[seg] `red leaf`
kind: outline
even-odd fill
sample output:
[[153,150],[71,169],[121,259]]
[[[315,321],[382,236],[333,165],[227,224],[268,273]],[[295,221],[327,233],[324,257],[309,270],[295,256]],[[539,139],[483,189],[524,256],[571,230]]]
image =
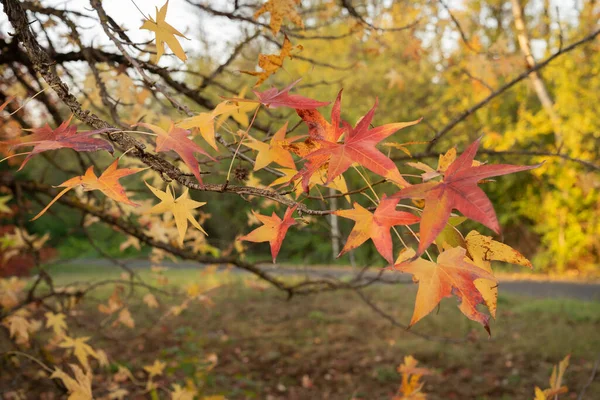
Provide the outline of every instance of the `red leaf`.
[[263,225],[246,235],[239,238],[239,240],[242,240],[254,242],[264,242],[268,241],[270,244],[273,262],[274,264],[280,248],[290,226],[296,225],[296,221],[292,216],[298,206],[293,207],[288,207],[285,213],[283,220],[280,218],[273,212],[271,217],[267,216],[253,212],[253,213]]
[[261,104],[271,108],[282,107],[288,107],[298,109],[313,109],[331,104],[328,102],[322,102],[312,99],[304,97],[299,95],[289,94],[289,91],[301,80],[299,79],[280,91],[275,88],[271,88],[264,91],[263,92],[253,91],[258,98]]
[[139,123],[133,126],[141,126],[150,129],[157,134],[156,145],[155,152],[167,152],[172,150],[178,154],[182,160],[190,169],[200,184],[202,183],[198,162],[194,156],[194,153],[199,153],[205,155],[215,162],[216,160],[207,153],[198,145],[188,138],[190,131],[177,127],[172,122],[168,133],[158,126],[146,123]]
[[113,147],[107,140],[96,138],[91,138],[90,136],[108,131],[110,129],[106,129],[84,132],[77,134],[77,126],[69,126],[72,116],[53,131],[47,123],[43,128],[33,129],[33,134],[17,139],[13,141],[12,148],[27,146],[33,146],[33,149],[28,154],[20,166],[19,170],[21,170],[33,156],[45,151],[66,148],[70,148],[79,152],[87,152],[103,150],[113,153]]
[[[347,137],[343,143],[338,143],[335,134],[330,134],[324,139],[317,139],[320,149],[307,154],[304,158],[309,160],[305,170],[298,174],[304,177],[309,176],[319,167],[328,163],[327,183],[344,173],[353,163],[357,163],[377,174],[382,176],[402,186],[411,185],[402,177],[393,161],[375,148],[377,144],[397,131],[420,122],[420,119],[411,122],[386,124],[369,130],[377,105],[377,101],[372,109],[362,118],[355,128],[348,127],[342,131],[347,131]],[[327,132],[326,124],[322,131]],[[317,131],[314,127],[312,131]]]
[[423,253],[444,228],[453,209],[460,211],[464,216],[481,223],[500,234],[500,227],[493,206],[481,188],[476,184],[483,179],[528,170],[538,167],[542,164],[527,166],[505,165],[506,164],[471,166],[480,143],[480,138],[467,148],[464,153],[452,163],[444,173],[444,179],[440,182],[428,182],[415,185],[404,189],[393,196],[397,198],[425,199],[425,206],[421,217],[420,230],[420,241],[417,256]]

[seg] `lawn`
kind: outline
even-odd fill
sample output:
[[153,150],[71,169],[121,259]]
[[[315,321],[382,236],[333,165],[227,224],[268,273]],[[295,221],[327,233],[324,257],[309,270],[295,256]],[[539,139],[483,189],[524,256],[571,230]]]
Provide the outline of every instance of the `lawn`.
[[[168,362],[164,380],[191,380],[205,387],[207,393],[222,394],[231,399],[390,399],[401,380],[395,369],[405,356],[411,354],[436,374],[424,378],[424,392],[429,393],[429,399],[532,399],[535,385],[546,388],[553,365],[570,353],[571,362],[564,381],[572,392],[579,392],[589,378],[600,349],[600,303],[565,300],[546,300],[500,295],[497,320],[492,325],[492,338],[483,329],[460,314],[455,299],[444,299],[438,312],[427,317],[409,331],[392,325],[366,305],[354,291],[344,291],[287,299],[284,294],[257,281],[233,273],[171,269],[161,274],[165,289],[172,290],[197,282],[207,293],[212,302],[194,302],[177,317],[159,317],[176,301],[168,296],[157,296],[161,305],[159,311],[149,309],[140,299],[147,290],[138,288],[128,300],[136,326],[135,331],[122,327],[95,332],[90,342],[106,350],[112,363],[112,371],[127,359],[129,368],[137,371],[157,359]],[[413,309],[416,284],[381,285],[370,288],[364,292],[376,305],[402,323],[408,323]],[[52,267],[56,285],[120,278],[121,270],[114,268],[90,268],[70,265]],[[86,325],[92,326],[105,316],[97,312],[97,304],[106,301],[112,289],[95,290],[91,299],[80,306],[91,309],[79,318],[80,329],[89,335]],[[600,399],[600,383],[598,379],[587,388],[586,399]],[[200,366],[213,353],[219,358],[216,366],[208,372]],[[156,283],[157,274],[141,270],[140,277],[150,283]],[[415,334],[432,335],[436,339],[423,339]],[[31,365],[24,361],[22,369]]]

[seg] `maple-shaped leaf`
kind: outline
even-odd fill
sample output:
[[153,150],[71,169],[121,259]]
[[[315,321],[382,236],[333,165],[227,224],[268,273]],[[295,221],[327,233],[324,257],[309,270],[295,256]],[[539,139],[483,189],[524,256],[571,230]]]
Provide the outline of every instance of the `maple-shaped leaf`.
[[423,384],[420,380],[422,376],[429,375],[433,373],[425,368],[417,367],[418,361],[411,355],[404,357],[404,361],[397,369],[398,372],[402,374],[402,382],[397,395],[391,399],[394,400],[426,400],[426,395],[420,391],[422,390]]
[[89,369],[84,373],[82,369],[78,366],[73,364],[69,364],[74,374],[75,379],[74,379],[57,367],[50,377],[50,379],[60,379],[63,383],[68,392],[68,400],[93,400],[92,389],[92,373]]
[[274,263],[281,247],[283,241],[290,226],[296,225],[296,221],[292,216],[298,206],[288,207],[282,219],[273,212],[271,217],[254,212],[253,213],[254,215],[263,225],[246,235],[239,238],[240,241],[261,242],[269,242],[270,244],[272,258]]
[[258,151],[254,167],[254,171],[259,170],[274,162],[284,167],[295,169],[295,164],[291,154],[288,150],[285,150],[284,145],[292,142],[298,138],[286,140],[285,137],[287,131],[288,123],[287,121],[272,137],[268,144],[253,138],[248,142],[245,142],[244,145]]
[[49,204],[32,219],[32,221],[37,219],[43,215],[56,201],[68,191],[78,186],[82,186],[85,191],[99,190],[108,197],[117,202],[136,207],[140,205],[129,200],[123,187],[119,182],[119,179],[143,170],[143,168],[129,168],[117,169],[118,158],[98,177],[94,174],[93,165],[89,167],[84,175],[72,178],[57,186],[66,188],[60,192]]
[[240,107],[226,101],[220,103],[210,112],[203,112],[193,117],[187,118],[176,124],[176,126],[185,129],[192,129],[192,134],[196,130],[198,130],[203,138],[207,141],[210,146],[217,150],[217,147],[215,137],[215,120],[217,116],[231,113]]
[[207,153],[199,146],[190,139],[189,140],[190,131],[184,129],[176,126],[172,122],[168,132],[156,125],[145,123],[139,123],[133,126],[140,126],[148,128],[157,134],[155,152],[167,152],[172,150],[180,156],[182,160],[190,169],[200,184],[202,183],[198,162],[194,156],[194,153],[199,153],[205,155],[215,162],[216,160]]
[[393,226],[413,224],[419,222],[419,217],[407,212],[395,210],[399,200],[397,199],[388,198],[384,195],[374,213],[361,206],[355,202],[352,210],[338,210],[333,213],[344,218],[353,219],[356,223],[348,238],[344,247],[338,257],[351,250],[356,248],[369,239],[371,239],[379,253],[391,264],[393,263],[393,254],[392,239],[390,231]]
[[[253,91],[258,98],[260,103],[270,108],[283,107],[288,107],[296,109],[314,109],[320,107],[327,106],[331,102],[322,102],[302,96],[288,93],[301,79],[298,79],[280,91],[274,87],[261,92],[254,90]],[[241,101],[244,99],[232,99]]]
[[236,97],[237,101],[233,103],[237,108],[225,112],[218,118],[216,126],[218,130],[229,117],[233,118],[241,127],[246,128],[249,124],[249,119],[248,114],[256,109],[260,105],[256,102],[249,102],[244,98],[248,87],[243,87]]
[[[284,175],[276,179],[268,185],[271,187],[281,185],[292,185],[294,189],[296,197],[297,199],[302,193],[317,185],[322,185],[335,190],[343,194],[348,192],[347,184],[343,176],[338,177],[328,184],[325,184],[326,178],[326,169],[322,169],[311,176],[307,185],[308,189],[305,190],[297,177],[298,175],[298,170],[289,168],[276,168],[276,170],[284,174]],[[349,194],[343,197],[350,203],[351,202]]]
[[89,364],[88,357],[99,358],[96,352],[87,342],[90,337],[85,337],[73,338],[66,336],[62,339],[64,340],[59,345],[59,347],[68,349],[72,349],[74,355],[78,360],[85,370],[90,370],[90,366]]
[[304,28],[303,22],[295,7],[301,4],[301,0],[268,0],[260,9],[255,12],[254,19],[256,19],[261,15],[268,12],[271,16],[269,25],[273,35],[277,35],[281,28],[284,18],[288,19],[296,25],[302,28]]
[[377,106],[377,100],[372,109],[359,121],[355,127],[349,129],[343,143],[327,140],[319,140],[320,149],[306,155],[305,157],[308,161],[308,168],[314,169],[318,165],[328,161],[327,183],[346,171],[353,163],[357,163],[377,174],[382,176],[402,186],[411,185],[402,177],[393,161],[375,147],[378,143],[403,128],[417,124],[421,119],[409,122],[388,124],[369,129]]
[[47,320],[46,321],[46,328],[52,328],[55,335],[60,337],[63,336],[67,329],[67,325],[65,320],[66,316],[64,314],[60,313],[55,314],[51,312],[47,312],[44,314]]
[[153,364],[144,366],[143,369],[149,374],[149,378],[162,375],[164,370],[166,366],[166,363],[158,360],[155,360]]
[[[483,235],[476,231],[472,231],[465,237],[465,246],[470,257],[476,265],[492,274],[491,261],[498,261],[525,266],[531,269],[532,265],[530,261],[515,249],[505,244],[495,241],[491,237]],[[497,306],[498,286],[494,281],[483,280],[476,280],[475,284],[477,288],[481,293],[491,314],[495,319]]]
[[[254,86],[255,88],[261,84],[273,74],[283,67],[283,63],[286,57],[292,58],[291,52],[294,48],[286,34],[279,54],[271,54],[267,55],[263,54],[259,54],[258,66],[264,71],[239,71],[242,73],[258,77],[258,79]],[[301,46],[296,46],[297,48],[301,48]]]
[[103,139],[90,137],[93,135],[106,132],[106,129],[77,133],[77,126],[70,126],[72,116],[53,131],[48,124],[40,128],[34,129],[32,134],[14,140],[7,143],[13,148],[28,146],[33,146],[33,149],[29,152],[19,168],[19,171],[24,168],[28,161],[35,155],[45,151],[66,148],[70,148],[78,152],[89,152],[102,150],[106,150],[112,154],[114,150],[112,145],[107,141]]
[[496,233],[500,233],[500,227],[492,204],[478,184],[482,179],[538,168],[541,164],[529,166],[507,165],[506,164],[473,166],[473,161],[480,143],[480,138],[473,143],[453,162],[445,170],[443,180],[439,182],[427,182],[404,188],[393,196],[398,198],[425,199],[425,206],[421,217],[420,230],[420,242],[418,247],[417,256],[422,254],[444,228],[452,210],[456,209],[465,216],[490,228]]
[[192,210],[207,204],[204,202],[199,202],[189,198],[189,189],[186,187],[184,191],[176,200],[170,186],[164,192],[146,183],[146,185],[161,202],[150,209],[147,213],[154,214],[163,214],[170,211],[174,217],[179,236],[179,244],[183,245],[184,238],[188,227],[188,220],[195,227],[206,235],[207,234],[192,214]]
[[168,0],[159,10],[156,6],[156,21],[152,18],[143,20],[143,24],[139,29],[149,30],[155,32],[156,38],[156,50],[155,62],[156,64],[164,53],[164,46],[166,43],[176,56],[182,61],[186,61],[187,57],[176,36],[187,38],[172,26],[165,21],[169,2]]
[[497,282],[493,274],[479,267],[466,257],[466,249],[456,247],[442,252],[438,257],[436,263],[422,258],[412,258],[408,261],[395,265],[394,269],[413,274],[413,279],[419,283],[414,312],[410,323],[410,327],[428,314],[438,305],[442,298],[449,297],[454,293],[460,300],[459,308],[463,314],[469,318],[482,324],[489,333],[489,316],[476,309],[478,305],[484,303],[484,299],[475,285],[475,280],[484,279]]

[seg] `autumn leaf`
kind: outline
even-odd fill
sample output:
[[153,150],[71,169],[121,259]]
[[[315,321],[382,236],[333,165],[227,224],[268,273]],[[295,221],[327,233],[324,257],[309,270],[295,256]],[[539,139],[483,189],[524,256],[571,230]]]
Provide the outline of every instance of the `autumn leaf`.
[[431,371],[425,368],[416,367],[418,362],[413,356],[409,355],[404,357],[404,362],[396,369],[402,376],[402,382],[397,395],[391,399],[394,400],[424,400],[427,398],[425,394],[421,392],[423,384],[420,380],[422,376],[430,375]]
[[155,296],[151,293],[147,293],[143,298],[144,303],[150,308],[158,308],[159,305],[157,300]]
[[254,171],[259,170],[274,162],[284,167],[295,169],[295,164],[291,154],[288,150],[285,150],[284,145],[292,142],[296,139],[286,140],[285,137],[287,131],[288,123],[287,121],[272,137],[269,144],[260,141],[250,137],[250,141],[244,143],[244,145],[258,151],[254,167]]
[[179,244],[183,245],[184,238],[188,227],[188,220],[195,227],[206,235],[207,234],[193,216],[191,211],[206,204],[205,202],[198,202],[189,198],[189,189],[186,187],[184,191],[176,200],[170,186],[164,192],[146,183],[146,185],[161,202],[150,209],[147,213],[154,214],[158,214],[162,215],[166,212],[170,212],[173,214],[179,235]]
[[164,46],[166,43],[176,56],[182,61],[186,61],[187,57],[176,36],[182,37],[187,39],[185,36],[165,21],[169,1],[167,0],[165,4],[159,10],[156,6],[156,21],[151,16],[149,19],[145,19],[140,29],[149,30],[155,32],[156,36],[156,50],[155,62],[156,64],[164,53]]
[[91,138],[92,135],[99,134],[107,131],[106,129],[83,132],[78,134],[76,126],[69,126],[72,118],[72,116],[53,131],[48,124],[40,128],[34,129],[32,134],[7,142],[13,149],[25,146],[33,146],[33,149],[29,152],[19,168],[20,172],[34,155],[47,151],[65,148],[70,148],[78,152],[89,152],[102,150],[106,150],[112,154],[114,150],[112,145],[107,140],[96,138]]
[[263,225],[246,235],[239,238],[240,241],[261,242],[270,242],[272,259],[274,264],[282,243],[286,235],[289,228],[290,227],[296,224],[296,222],[292,215],[298,206],[293,207],[288,207],[285,213],[283,220],[273,212],[271,217],[254,212],[253,213],[256,217]]
[[[331,102],[323,102],[304,97],[299,95],[291,94],[288,92],[301,80],[298,79],[280,91],[274,87],[261,92],[254,90],[253,91],[258,98],[260,103],[270,108],[283,107],[288,107],[296,109],[311,109],[326,106]],[[232,99],[235,100],[241,101],[244,99]]]
[[162,362],[158,360],[155,360],[153,364],[151,365],[144,366],[143,368],[149,375],[149,379],[150,379],[155,376],[159,376],[163,374],[166,363]]
[[557,398],[559,394],[568,393],[568,388],[562,385],[564,374],[569,364],[570,356],[571,355],[567,355],[558,365],[553,367],[552,373],[549,382],[550,388],[543,390],[538,387],[535,388],[535,400],[552,400]]
[[356,223],[348,238],[344,247],[338,257],[353,249],[358,247],[370,238],[379,252],[390,264],[393,264],[393,254],[392,239],[390,230],[393,226],[413,224],[419,222],[419,217],[407,212],[400,211],[396,211],[396,206],[399,200],[388,198],[384,195],[374,213],[372,213],[355,202],[352,210],[339,210],[334,212],[334,214],[344,218],[353,219]]
[[203,112],[193,117],[187,118],[176,124],[177,127],[185,129],[192,129],[192,135],[195,131],[199,131],[201,135],[207,142],[210,146],[217,150],[217,147],[215,137],[215,120],[217,116],[225,114],[227,115],[232,113],[240,107],[237,105],[231,104],[227,101],[219,103],[211,112]]
[[194,400],[195,396],[197,395],[197,391],[182,387],[181,385],[177,384],[172,384],[173,392],[171,392],[171,400]]
[[417,124],[421,119],[404,123],[392,123],[369,129],[377,106],[377,101],[372,109],[357,123],[356,127],[349,129],[344,142],[339,144],[337,141],[319,140],[320,149],[306,155],[305,159],[309,161],[312,169],[328,160],[329,164],[327,176],[327,182],[344,173],[353,163],[357,163],[377,174],[382,176],[402,186],[411,185],[402,177],[393,161],[375,147],[379,142],[403,128]]
[[94,349],[89,345],[87,343],[89,337],[72,338],[67,336],[65,336],[62,341],[59,345],[61,348],[72,349],[74,355],[78,360],[85,370],[90,370],[90,366],[88,361],[88,357],[92,357],[98,360],[98,356]]
[[302,28],[304,28],[303,22],[295,7],[301,4],[301,0],[268,0],[260,9],[255,12],[254,19],[256,19],[265,13],[270,13],[271,15],[269,26],[273,35],[277,35],[279,32],[284,19],[287,18],[296,25]]
[[435,239],[444,228],[453,209],[460,211],[464,216],[481,223],[498,233],[500,232],[500,227],[492,204],[478,184],[482,179],[533,169],[541,165],[523,166],[501,164],[497,165],[485,165],[473,166],[473,161],[481,139],[478,139],[465,150],[462,155],[449,165],[441,182],[428,182],[415,185],[405,188],[393,196],[398,198],[425,199],[425,206],[421,217],[420,230],[420,241],[416,256],[421,255]]
[[[470,257],[476,265],[492,274],[491,261],[500,261],[525,266],[531,269],[532,265],[531,262],[516,250],[505,244],[493,240],[492,237],[485,236],[476,231],[472,231],[465,237],[465,246]],[[496,314],[497,304],[498,288],[496,282],[485,280],[475,280],[475,285],[482,295],[489,310],[491,315],[495,318]]]
[[254,111],[259,104],[256,102],[251,102],[245,101],[245,94],[248,87],[243,87],[239,93],[236,98],[238,101],[234,103],[237,108],[228,110],[222,113],[217,121],[216,125],[217,129],[221,127],[224,122],[230,117],[234,119],[241,127],[246,128],[249,124],[249,120],[248,113]]
[[156,145],[155,152],[163,152],[174,151],[180,156],[182,160],[190,169],[200,184],[202,183],[198,162],[193,154],[198,153],[205,155],[215,162],[216,160],[207,153],[203,149],[188,138],[190,132],[182,128],[175,126],[172,122],[168,133],[159,126],[146,123],[139,123],[133,126],[140,126],[148,128],[157,134]]
[[12,196],[11,195],[8,195],[4,196],[0,196],[0,213],[10,213],[12,212],[10,208],[7,206],[8,200],[9,202],[12,198]]
[[[263,54],[259,54],[258,66],[264,71],[239,71],[242,73],[258,77],[258,79],[254,86],[255,88],[261,84],[273,74],[283,67],[283,63],[286,57],[292,58],[291,52],[294,48],[286,34],[279,55],[271,54],[267,55]],[[296,48],[301,49],[301,46],[296,46]]]
[[65,321],[66,316],[61,313],[54,314],[53,312],[47,312],[44,314],[47,320],[46,323],[46,328],[51,328],[56,336],[60,337],[64,335],[67,329],[67,325]]
[[[326,177],[326,169],[322,168],[315,173],[312,174],[307,184],[307,191],[316,185],[322,185],[326,187],[331,188],[343,194],[348,192],[347,184],[343,176],[339,176],[329,183],[325,185]],[[280,185],[292,184],[297,198],[305,191],[298,177],[298,170],[289,168],[274,168],[284,175],[274,180],[269,186],[270,187]],[[349,194],[343,197],[350,203],[351,202]]]
[[0,112],[1,112],[5,109],[8,104],[12,102],[13,99],[14,101],[15,96],[9,96],[5,101],[5,102],[0,105]]
[[85,191],[99,190],[108,197],[117,202],[137,207],[139,205],[129,200],[123,187],[118,180],[129,175],[134,174],[142,170],[141,168],[129,168],[117,169],[118,158],[98,177],[94,174],[93,165],[89,167],[84,175],[72,178],[57,186],[66,188],[55,196],[49,204],[32,219],[32,221],[37,219],[43,215],[56,201],[68,191],[78,186],[82,186]]
[[470,319],[481,323],[489,334],[489,317],[478,310],[477,306],[485,301],[473,282],[477,279],[484,279],[497,282],[493,274],[480,268],[467,258],[465,249],[457,247],[442,252],[437,259],[437,263],[421,258],[414,259],[395,265],[395,269],[413,274],[413,279],[419,283],[414,312],[409,326],[413,325],[433,310],[438,305],[442,298],[455,294],[460,299],[459,308],[462,313]]
[[75,379],[74,379],[57,367],[50,377],[50,379],[59,379],[62,381],[68,392],[68,400],[93,400],[92,391],[92,371],[87,368],[85,374],[79,366],[71,364],[69,364],[74,374]]

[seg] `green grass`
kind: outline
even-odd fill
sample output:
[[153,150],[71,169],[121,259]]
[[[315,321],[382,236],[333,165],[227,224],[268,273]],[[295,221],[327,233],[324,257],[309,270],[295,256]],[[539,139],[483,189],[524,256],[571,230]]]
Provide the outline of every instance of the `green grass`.
[[[93,345],[107,349],[114,362],[128,363],[135,371],[159,358],[169,362],[168,376],[178,381],[198,376],[198,365],[207,354],[216,353],[219,358],[218,366],[202,379],[209,392],[225,394],[229,399],[263,398],[267,397],[309,399],[322,398],[325,392],[330,399],[389,399],[401,380],[395,370],[404,356],[411,354],[438,374],[425,378],[424,390],[430,394],[429,399],[528,399],[533,397],[534,386],[546,387],[553,364],[568,354],[572,356],[565,382],[573,392],[579,390],[587,380],[600,348],[600,303],[569,300],[539,299],[500,294],[497,320],[492,323],[492,338],[488,337],[482,327],[464,317],[457,308],[455,298],[444,299],[439,310],[426,317],[409,331],[395,327],[376,314],[350,290],[287,299],[284,293],[271,288],[257,285],[257,280],[248,276],[225,272],[207,274],[197,270],[172,268],[162,274],[168,278],[167,289],[180,289],[194,282],[211,289],[209,295],[214,304],[193,303],[178,317],[161,320],[157,317],[181,300],[159,295],[160,310],[150,310],[139,300],[146,291],[137,289],[127,301],[136,322],[136,331],[120,328],[111,329],[111,341],[95,334]],[[364,291],[380,308],[402,323],[410,322],[416,291],[416,284],[391,286],[381,284]],[[58,265],[50,268],[57,286],[119,278],[123,271],[116,267]],[[97,304],[105,301],[112,292],[112,286],[94,292],[91,300],[81,303],[92,326],[98,319]],[[412,332],[462,341],[457,343],[421,339]],[[149,283],[156,283],[156,275],[147,270],[138,270],[140,278]],[[600,397],[600,383],[594,382],[588,390],[588,398]],[[144,342],[137,340],[134,349],[129,344],[140,330],[146,332]],[[305,374],[313,381],[314,388],[303,388],[301,382]],[[90,335],[89,331],[82,329],[80,335]]]

